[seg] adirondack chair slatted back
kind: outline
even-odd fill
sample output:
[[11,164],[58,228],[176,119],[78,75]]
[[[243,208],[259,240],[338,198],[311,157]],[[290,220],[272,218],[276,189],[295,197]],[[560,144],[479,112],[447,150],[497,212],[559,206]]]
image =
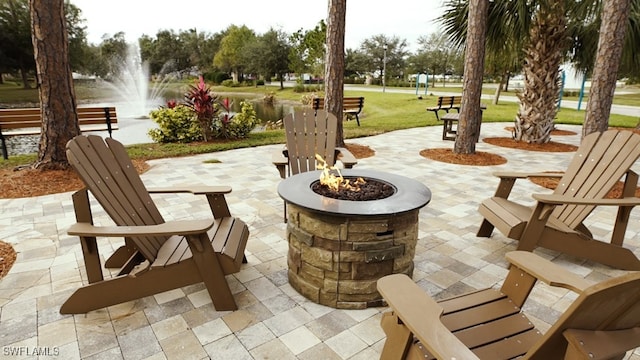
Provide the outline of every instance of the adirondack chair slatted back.
[[[630,131],[609,130],[603,133],[593,133],[585,137],[554,192],[556,194],[566,195],[590,199],[599,199],[604,197],[634,163],[640,155],[640,136]],[[595,206],[574,205],[563,205],[555,208],[552,214],[570,227],[575,229],[592,212]]]
[[286,141],[290,171],[291,175],[314,170],[316,169],[316,154],[321,155],[328,165],[331,166],[335,164],[335,148],[337,125],[337,118],[333,115],[323,110],[318,110],[315,115],[312,109],[300,110],[286,116],[283,120],[286,133]]
[[[152,225],[164,223],[162,216],[155,205],[122,144],[110,138],[103,140],[100,136],[90,135],[79,135],[67,143],[67,156],[70,163],[82,179],[86,186],[108,214],[118,226]],[[166,241],[166,237],[137,237],[132,239],[138,249],[147,260],[154,261],[162,244]]]
[[562,356],[567,343],[562,332],[567,329],[608,331],[629,329],[640,326],[640,276],[640,272],[632,272],[622,276],[603,281],[588,288],[582,293],[578,297],[539,341],[527,354],[529,359],[547,359],[558,358]]

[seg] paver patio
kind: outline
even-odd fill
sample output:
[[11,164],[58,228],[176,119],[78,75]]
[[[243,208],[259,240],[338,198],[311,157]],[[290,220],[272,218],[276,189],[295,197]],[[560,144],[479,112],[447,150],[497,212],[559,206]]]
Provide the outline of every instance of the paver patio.
[[[275,191],[280,178],[271,161],[270,153],[281,145],[275,145],[180,158],[150,161],[151,169],[141,176],[149,187],[193,183],[233,185],[233,192],[227,196],[232,213],[247,222],[251,232],[246,253],[248,261],[241,272],[228,277],[240,310],[233,312],[216,312],[203,285],[195,285],[81,315],[60,315],[58,311],[64,299],[85,280],[82,252],[77,238],[66,234],[67,227],[75,222],[70,193],[20,199],[0,200],[0,239],[12,243],[19,254],[14,267],[0,283],[0,343],[2,358],[34,358],[33,350],[42,351],[41,359],[56,355],[65,359],[216,359],[365,359],[378,358],[385,336],[379,325],[380,315],[387,308],[371,308],[364,310],[339,310],[312,303],[292,289],[287,280],[285,225],[282,221],[283,203]],[[491,174],[499,170],[528,171],[563,170],[573,153],[542,153],[502,148],[480,142],[476,150],[497,153],[509,159],[506,165],[486,167],[462,166],[432,161],[419,156],[420,149],[453,146],[451,141],[441,141],[441,127],[423,127],[347,141],[371,146],[377,152],[374,157],[359,160],[357,167],[393,172],[421,181],[432,190],[432,202],[421,210],[419,238],[415,261],[414,280],[430,294],[440,297],[498,284],[506,273],[504,253],[515,248],[515,242],[495,231],[492,238],[477,238],[475,234],[482,220],[476,209],[480,201],[492,195],[498,182]],[[525,310],[542,330],[547,328],[576,296],[565,290],[539,286],[532,295],[532,301]],[[210,211],[204,198],[173,194],[154,197],[166,220],[208,216]],[[596,281],[620,274],[620,270],[543,250],[535,251],[586,278]],[[596,238],[609,238],[616,209],[597,209],[588,221]],[[640,253],[640,214],[637,209],[631,214],[625,245]],[[533,203],[530,193],[548,191],[526,180],[517,182],[512,195],[516,200]],[[481,137],[509,136],[504,124],[484,123]],[[120,245],[121,239],[99,239],[100,253],[108,254]],[[579,135],[553,137],[554,141],[579,144]],[[94,210],[97,224],[110,222],[105,212]],[[559,125],[561,129],[580,131],[580,126]],[[640,360],[640,349],[627,358]],[[203,163],[214,158],[222,163]]]

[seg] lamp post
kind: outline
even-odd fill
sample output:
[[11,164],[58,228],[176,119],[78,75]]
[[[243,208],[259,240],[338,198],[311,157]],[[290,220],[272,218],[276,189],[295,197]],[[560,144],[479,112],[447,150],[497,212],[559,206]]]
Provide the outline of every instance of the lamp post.
[[383,59],[383,66],[382,79],[383,93],[385,92],[386,88],[386,71],[387,51],[387,44],[385,43],[383,47],[384,52]]

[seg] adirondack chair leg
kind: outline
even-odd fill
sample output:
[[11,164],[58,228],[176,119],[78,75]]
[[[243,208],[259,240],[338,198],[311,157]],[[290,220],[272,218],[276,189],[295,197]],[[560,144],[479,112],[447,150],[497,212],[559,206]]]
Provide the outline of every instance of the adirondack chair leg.
[[188,236],[189,245],[193,255],[193,259],[196,266],[213,302],[214,307],[218,311],[222,311],[237,310],[237,306],[227,282],[222,268],[206,233],[205,234]]
[[105,262],[105,268],[122,268],[132,257],[136,252],[133,242],[127,238],[125,240],[125,244],[117,249]]
[[140,252],[136,251],[136,252],[132,254],[130,258],[121,266],[118,275],[125,275],[130,273],[138,266],[143,262],[146,260],[142,254]]
[[538,246],[538,243],[545,228],[546,223],[554,206],[538,203],[532,213],[518,244],[517,250],[532,251]]
[[[633,207],[620,207],[617,214],[612,236],[611,239],[611,243],[620,246],[622,246],[627,227],[630,214]],[[631,170],[629,170],[626,175],[623,190],[623,197],[631,197],[635,195],[638,181],[638,174]]]
[[225,217],[231,217],[231,215],[224,194],[207,194],[207,199],[209,203],[210,207],[215,218],[217,219]]
[[490,222],[485,219],[483,219],[482,223],[478,231],[476,236],[479,237],[490,237],[495,227]]
[[407,327],[403,325],[401,320],[392,312],[387,312],[382,315],[381,322],[381,326],[387,336],[380,358],[385,360],[396,359],[405,359],[413,341],[413,335]]

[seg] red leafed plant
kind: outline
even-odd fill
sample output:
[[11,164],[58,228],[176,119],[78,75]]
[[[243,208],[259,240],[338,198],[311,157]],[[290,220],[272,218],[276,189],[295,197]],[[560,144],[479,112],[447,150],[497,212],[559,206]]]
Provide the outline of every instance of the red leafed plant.
[[225,138],[229,138],[227,126],[232,119],[234,115],[231,114],[231,107],[233,103],[228,97],[223,99],[219,103],[222,108],[224,112],[219,118],[221,123],[220,130],[222,134]]
[[172,109],[176,107],[177,105],[177,101],[175,99],[171,99],[167,101],[167,108]]
[[196,85],[191,85],[185,95],[185,99],[187,106],[191,108],[195,113],[205,141],[210,141],[213,137],[211,127],[212,123],[217,111],[214,104],[218,98],[211,92],[210,88],[206,85],[202,76],[200,76]]

